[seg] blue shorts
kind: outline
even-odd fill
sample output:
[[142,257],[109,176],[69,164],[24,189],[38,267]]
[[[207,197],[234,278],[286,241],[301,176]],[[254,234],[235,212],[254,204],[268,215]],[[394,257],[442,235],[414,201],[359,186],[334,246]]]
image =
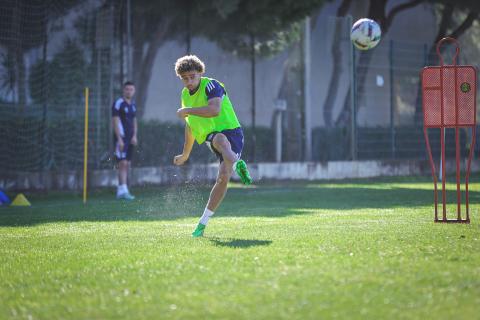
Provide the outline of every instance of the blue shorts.
[[213,140],[215,136],[219,133],[224,134],[230,143],[232,151],[237,155],[240,160],[244,144],[244,140],[243,131],[241,127],[237,128],[224,130],[220,132],[213,132],[207,135],[206,140],[206,144],[212,152],[216,154],[220,161],[220,163],[223,162],[223,158],[220,152],[215,149],[213,145]]
[[[135,147],[133,144],[124,142],[124,146],[122,150],[120,150],[120,148],[116,139],[114,139],[115,143],[115,156],[118,162],[119,161],[126,160],[131,162]],[[125,142],[128,139],[124,139]]]

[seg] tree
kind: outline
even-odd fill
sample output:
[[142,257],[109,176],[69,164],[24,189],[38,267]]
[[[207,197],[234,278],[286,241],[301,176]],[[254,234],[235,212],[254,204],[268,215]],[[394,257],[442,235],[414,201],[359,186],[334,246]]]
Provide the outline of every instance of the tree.
[[[391,9],[387,14],[386,9],[388,0],[370,0],[368,10],[367,17],[376,21],[380,26],[382,30],[382,38],[387,34],[392,23],[396,16],[403,11],[414,7],[427,0],[412,0],[399,4]],[[357,89],[357,97],[362,97],[365,90],[365,79],[368,72],[368,68],[372,55],[368,52],[361,52],[359,58],[357,65],[357,76],[356,83],[358,84]],[[343,108],[339,117],[336,121],[336,125],[346,125],[350,120],[349,104],[350,100],[349,98],[351,93],[351,87],[348,91]],[[358,68],[358,66],[363,66],[363,68]]]
[[211,40],[227,51],[251,61],[252,95],[252,158],[255,159],[255,120],[256,116],[255,97],[255,61],[259,56],[264,57],[272,55],[283,50],[292,43],[299,40],[301,35],[299,22],[303,19],[313,10],[321,5],[325,0],[298,1],[294,0],[232,0],[228,1],[214,0],[210,1],[190,0],[183,0],[173,3],[169,1],[161,1],[153,2],[144,0],[135,2],[133,21],[136,21],[133,31],[134,37],[134,47],[133,52],[134,68],[133,79],[138,85],[137,93],[138,115],[142,116],[147,96],[148,84],[150,80],[152,67],[157,51],[165,41],[174,39],[182,41],[186,39],[187,50],[189,54],[190,48],[189,42],[192,35],[203,36]]
[[[0,21],[0,45],[4,47],[7,51],[7,57],[10,64],[9,68],[8,83],[11,88],[14,80],[17,93],[16,101],[22,109],[26,104],[26,70],[24,58],[24,54],[29,50],[37,47],[43,44],[47,30],[49,18],[57,17],[62,15],[79,2],[78,0],[71,0],[63,1],[61,7],[53,0],[16,0],[12,6],[10,3],[5,3],[0,6],[2,13],[2,18]],[[55,10],[50,9],[55,8]]]
[[161,1],[138,0],[134,2],[133,13],[133,60],[134,66],[133,79],[137,84],[137,101],[140,116],[146,103],[148,86],[151,76],[152,66],[157,53],[162,44],[169,40],[179,40],[190,39],[192,35],[203,36],[217,43],[227,51],[248,58],[252,58],[252,54],[264,56],[273,54],[282,50],[286,45],[299,38],[298,31],[292,24],[302,19],[314,9],[322,4],[324,0],[297,1],[293,0],[234,0],[224,1],[220,0],[204,1],[197,0]]
[[331,54],[332,52],[333,65],[332,72],[330,77],[329,86],[327,91],[327,95],[323,109],[324,121],[326,127],[331,127],[333,124],[333,109],[335,101],[337,97],[338,90],[340,78],[342,72],[341,53],[340,47],[342,34],[342,21],[341,17],[345,17],[350,7],[352,0],[342,0],[342,1],[337,10],[336,15],[334,35]]
[[[293,0],[238,0],[234,1],[227,1],[228,5],[218,6],[211,17],[215,23],[203,24],[199,27],[199,32],[217,43],[224,49],[245,58],[251,58],[252,50],[252,36],[254,37],[253,41],[255,53],[259,56],[270,56],[282,51],[293,42],[300,40],[301,34],[298,23],[300,22],[314,10],[322,5],[326,1],[322,0],[299,1]],[[199,14],[207,15],[208,11],[203,11]]]
[[[457,38],[464,34],[472,25],[474,21],[478,19],[480,11],[480,2],[473,0],[437,0],[435,1],[429,1],[435,4],[443,6],[442,10],[437,34],[434,40],[431,48],[435,51],[436,43],[444,37],[449,36],[447,37]],[[454,23],[457,22],[453,18],[453,14],[456,10],[462,12],[465,16],[464,20],[459,23],[455,26]]]
[[16,95],[15,91],[17,79],[16,81],[15,58],[12,52],[8,51],[1,54],[0,57],[0,61],[3,71],[0,78],[0,88],[3,93],[3,97],[7,99],[10,97],[10,100],[14,100]]
[[[441,0],[433,1],[429,1],[438,7],[437,14],[440,14],[437,35],[431,44],[427,54],[426,65],[434,65],[438,64],[438,59],[436,51],[436,45],[443,37],[451,37],[456,39],[462,36],[473,24],[475,20],[478,20],[480,12],[480,2],[476,0]],[[418,124],[422,121],[421,88],[420,89],[421,84],[419,82],[415,110],[415,120]],[[456,21],[454,13],[460,13],[465,17],[460,21]],[[443,46],[440,50],[444,50]],[[446,60],[445,63],[449,63]]]
[[255,98],[256,78],[256,57],[268,57],[284,50],[293,43],[297,43],[301,40],[302,32],[302,21],[314,10],[320,7],[325,2],[322,0],[306,1],[284,0],[245,0],[241,1],[231,1],[228,7],[220,7],[213,17],[218,24],[205,24],[198,30],[217,43],[227,51],[232,52],[239,56],[251,60],[251,86],[252,90],[251,115],[251,127],[252,133],[251,144],[252,150],[251,159],[255,162],[256,128],[256,102]]
[[[32,90],[32,99],[35,104],[42,104],[44,99],[44,95],[49,96],[49,105],[51,109],[61,116],[66,115],[69,111],[77,109],[78,101],[82,101],[83,97],[83,90],[85,86],[86,78],[86,73],[89,66],[84,57],[84,51],[74,40],[67,38],[64,43],[62,49],[55,55],[51,61],[44,62],[40,61],[31,68],[29,80],[29,85]],[[42,84],[37,80],[44,77],[47,69],[49,70],[49,75],[47,79],[47,92],[43,93],[41,89]]]
[[[186,32],[185,24],[187,11],[187,5],[197,6],[197,1],[191,0],[181,0],[175,1],[163,0],[157,1],[143,0],[139,0],[132,3],[132,13],[133,55],[133,80],[137,86],[136,100],[138,105],[137,112],[140,117],[143,114],[147,97],[148,87],[151,77],[153,64],[158,51],[162,44],[170,40],[179,40]],[[204,4],[209,6],[211,2],[209,1]]]
[[9,73],[13,72],[13,75],[9,75],[10,81],[14,79],[17,95],[16,100],[22,108],[26,103],[26,76],[24,54],[28,49],[41,45],[43,38],[35,31],[44,32],[46,21],[40,18],[38,10],[32,10],[28,6],[35,5],[42,7],[41,1],[36,1],[36,4],[25,1],[15,1],[13,5],[8,5],[2,6],[3,15],[0,24],[0,30],[4,30],[0,36],[0,44],[6,48],[8,60],[14,67]]

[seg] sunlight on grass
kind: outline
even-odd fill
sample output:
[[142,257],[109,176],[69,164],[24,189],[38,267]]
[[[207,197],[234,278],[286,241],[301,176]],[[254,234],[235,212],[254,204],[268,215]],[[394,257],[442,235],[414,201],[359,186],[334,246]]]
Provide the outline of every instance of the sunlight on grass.
[[[204,207],[209,191],[207,186],[184,186],[135,189],[138,200],[131,202],[115,201],[109,189],[92,192],[88,205],[83,205],[80,198],[66,193],[53,193],[49,195],[31,195],[33,206],[29,208],[0,208],[0,318],[19,319],[158,319],[206,318],[211,319],[312,319],[329,318],[352,319],[475,319],[480,313],[480,183],[471,183],[471,201],[472,223],[468,225],[433,224],[433,193],[428,178],[383,178],[321,183],[304,182],[263,184],[246,188],[233,183],[224,202],[210,222],[203,239],[192,239],[190,235]],[[450,203],[448,209],[454,211],[456,206]]]

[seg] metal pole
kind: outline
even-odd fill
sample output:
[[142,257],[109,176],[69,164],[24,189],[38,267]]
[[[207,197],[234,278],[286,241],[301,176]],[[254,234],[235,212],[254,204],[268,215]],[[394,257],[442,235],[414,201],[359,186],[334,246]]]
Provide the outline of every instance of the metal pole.
[[189,55],[190,55],[191,51],[191,5],[190,1],[187,1],[186,14],[186,54]]
[[277,111],[276,120],[276,162],[281,162],[282,156],[282,111],[279,110]]
[[282,158],[282,151],[283,141],[282,137],[283,119],[283,112],[287,110],[287,107],[286,100],[281,99],[283,100],[277,100],[275,103],[275,108],[276,116],[275,114],[276,128],[276,132],[275,136],[276,146],[275,150],[276,152],[276,156],[275,158],[276,162],[281,162]]
[[131,1],[127,0],[126,16],[127,24],[127,48],[126,52],[127,58],[127,76],[130,81],[132,80],[132,65],[131,44],[131,36],[132,38],[131,29]]
[[391,153],[392,159],[395,159],[396,155],[395,144],[395,126],[394,121],[395,107],[395,103],[394,80],[394,69],[393,71],[394,61],[393,55],[394,45],[393,40],[390,40],[389,46],[390,66],[390,120],[391,142]]
[[100,135],[100,120],[101,116],[102,94],[102,86],[101,79],[102,69],[101,71],[102,65],[101,61],[102,57],[101,48],[97,48],[97,67],[96,65],[97,71],[96,80],[97,84],[96,88],[97,92],[96,93],[96,97],[97,101],[96,102],[95,119],[96,123],[95,140],[95,156],[97,168],[101,167],[100,166],[100,159],[99,155],[100,151],[99,149]]
[[[350,59],[350,67],[351,71],[350,84],[351,113],[351,151],[350,149],[351,155],[351,160],[357,160],[356,143],[356,80],[356,65],[355,48],[352,43],[350,45],[351,54]],[[350,26],[352,24],[352,17],[348,16],[347,20]]]
[[[110,37],[109,54],[109,83],[109,95],[108,99],[109,103],[113,103],[113,85],[114,79],[113,72],[114,74],[113,57],[114,45],[115,37]],[[113,148],[113,139],[110,138],[113,131],[112,124],[110,117],[110,110],[107,104],[106,109],[106,116],[108,127],[108,131],[106,135],[109,153]],[[110,9],[112,17],[112,23],[115,15],[115,8],[112,0]],[[108,27],[112,28],[110,30],[111,34],[114,34],[115,28],[113,23]],[[100,107],[100,102],[98,102]],[[123,61],[120,63],[123,64]]]
[[87,201],[87,176],[88,156],[88,122],[89,118],[88,113],[89,103],[88,99],[89,95],[89,90],[87,86],[85,89],[85,112],[84,133],[84,164],[83,185],[83,203],[85,204]]
[[113,28],[112,33],[113,31],[113,36],[112,38],[118,37],[118,42],[119,42],[118,46],[119,58],[120,63],[119,64],[119,78],[121,83],[125,82],[129,75],[125,73],[126,63],[126,48],[124,36],[124,29],[123,22],[124,24],[124,19],[120,19],[119,25],[118,27],[118,34],[116,33],[117,29],[117,28]]
[[[441,181],[443,180],[442,173],[443,167],[444,163],[443,165],[443,160],[442,155],[440,155],[439,172],[439,176],[438,180]],[[442,136],[441,139],[445,140],[445,131],[444,129],[441,133]]]
[[[43,132],[43,141],[44,151],[42,157],[42,170],[46,170],[49,157],[49,148],[46,148],[48,141],[48,136],[47,129],[48,131],[47,116],[48,109],[47,102],[47,67],[48,69],[47,62],[48,36],[49,24],[49,9],[47,3],[44,3],[45,30],[43,46],[42,57],[42,62],[44,67],[42,77],[42,92],[43,112],[42,116]],[[50,185],[46,184],[47,191]]]
[[251,85],[252,90],[251,95],[252,93],[251,101],[252,105],[251,109],[252,139],[252,161],[255,162],[256,160],[256,80],[256,64],[255,41],[255,37],[252,31],[250,35],[251,45]]
[[311,117],[311,73],[310,75],[311,67],[311,20],[308,16],[305,21],[304,32],[304,104],[304,116],[305,138],[305,144],[304,157],[305,161],[312,161],[312,140]]

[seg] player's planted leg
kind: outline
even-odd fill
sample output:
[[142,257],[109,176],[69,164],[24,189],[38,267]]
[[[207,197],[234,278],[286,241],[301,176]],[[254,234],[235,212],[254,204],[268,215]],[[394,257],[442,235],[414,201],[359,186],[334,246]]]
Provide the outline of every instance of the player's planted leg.
[[206,207],[203,214],[200,219],[198,224],[195,230],[192,234],[193,237],[198,237],[202,236],[205,228],[211,216],[213,216],[215,211],[218,207],[222,201],[226,193],[229,180],[233,171],[230,164],[229,166],[225,161],[220,164],[219,171],[216,182],[211,191],[209,199]]
[[196,229],[192,234],[193,237],[197,237],[202,236],[209,219],[214,213],[222,201],[226,193],[229,180],[233,172],[233,164],[237,159],[237,155],[231,150],[231,146],[228,140],[222,133],[216,135],[212,142],[215,149],[222,154],[223,160],[220,164],[216,182],[211,191],[207,205]]
[[119,183],[117,189],[117,199],[118,199],[132,200],[136,198],[132,195],[130,193],[127,186],[127,180],[128,172],[130,164],[130,161],[124,160],[120,160],[119,163],[118,175]]
[[193,231],[192,236],[193,237],[202,237],[205,229],[206,225],[203,224],[199,222],[195,230]]

